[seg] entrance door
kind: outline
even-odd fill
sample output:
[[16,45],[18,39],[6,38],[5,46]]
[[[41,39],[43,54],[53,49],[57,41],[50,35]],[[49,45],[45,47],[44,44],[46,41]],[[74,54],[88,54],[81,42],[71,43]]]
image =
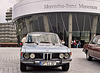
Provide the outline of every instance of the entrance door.
[[73,31],[72,34],[72,40],[80,40],[80,31]]
[[81,41],[83,47],[84,44],[88,44],[90,40],[90,31],[81,31],[80,35],[81,33]]
[[77,40],[81,42],[81,46],[82,48],[84,44],[89,43],[90,39],[90,31],[80,31],[82,32],[78,31],[73,31],[72,34],[72,40]]
[[82,47],[78,45],[78,44],[80,40],[80,31],[73,31],[72,34],[72,39],[73,41],[76,40],[77,45],[73,46],[77,48],[80,47],[80,48]]

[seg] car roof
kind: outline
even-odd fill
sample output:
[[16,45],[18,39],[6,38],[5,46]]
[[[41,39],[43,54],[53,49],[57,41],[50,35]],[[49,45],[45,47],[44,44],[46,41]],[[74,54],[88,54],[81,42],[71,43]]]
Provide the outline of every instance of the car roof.
[[27,34],[55,34],[57,33],[47,32],[31,32],[29,33]]
[[97,36],[93,36],[96,37],[100,37],[100,35],[95,35]]
[[100,35],[96,35],[96,36],[100,36]]

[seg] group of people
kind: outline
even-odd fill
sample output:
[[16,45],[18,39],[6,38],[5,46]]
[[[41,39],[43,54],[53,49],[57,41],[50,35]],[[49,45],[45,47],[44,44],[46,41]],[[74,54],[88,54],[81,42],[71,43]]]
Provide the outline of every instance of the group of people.
[[78,40],[72,40],[71,43],[71,48],[81,48],[81,42]]

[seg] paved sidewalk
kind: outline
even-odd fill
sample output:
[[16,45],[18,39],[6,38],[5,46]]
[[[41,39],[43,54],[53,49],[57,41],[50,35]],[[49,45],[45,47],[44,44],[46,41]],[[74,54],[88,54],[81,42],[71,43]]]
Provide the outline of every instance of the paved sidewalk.
[[3,47],[4,48],[0,48],[0,73],[42,73],[40,72],[45,73],[100,73],[100,61],[96,60],[92,61],[88,61],[86,60],[84,52],[82,52],[82,49],[72,48],[71,47],[72,55],[72,61],[70,65],[70,68],[68,72],[64,71],[61,70],[61,67],[57,68],[49,68],[51,69],[47,68],[37,68],[39,69],[35,68],[30,68],[29,66],[28,71],[24,72],[21,72],[20,69],[20,49],[19,47],[15,48],[17,47],[13,48]]

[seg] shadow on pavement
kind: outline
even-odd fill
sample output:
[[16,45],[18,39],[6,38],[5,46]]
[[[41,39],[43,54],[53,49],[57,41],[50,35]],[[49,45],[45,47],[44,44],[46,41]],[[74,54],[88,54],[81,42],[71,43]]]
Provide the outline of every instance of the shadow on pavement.
[[33,67],[35,68],[31,67],[28,67],[26,71],[22,72],[23,73],[58,73],[65,72],[67,71],[62,71],[62,69],[58,68],[45,67]]
[[100,64],[100,60],[94,59],[91,61],[99,64]]

